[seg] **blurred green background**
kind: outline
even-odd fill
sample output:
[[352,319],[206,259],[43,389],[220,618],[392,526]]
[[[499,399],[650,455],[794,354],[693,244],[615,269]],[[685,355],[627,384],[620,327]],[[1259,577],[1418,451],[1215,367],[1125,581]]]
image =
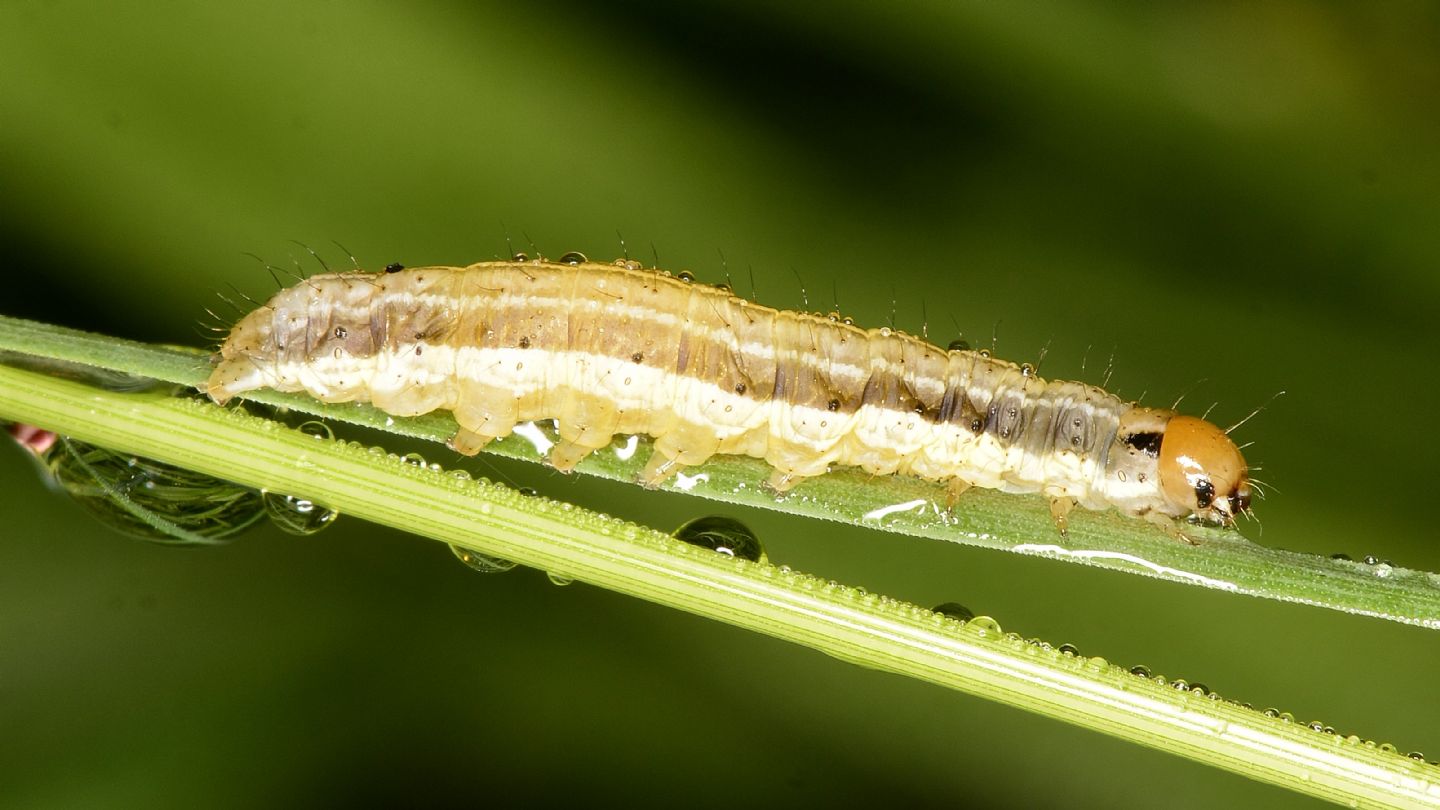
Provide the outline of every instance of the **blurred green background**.
[[[1440,290],[1440,17],[1433,4],[1240,3],[1119,10],[1102,5],[928,4],[769,8],[770,4],[102,3],[10,1],[0,7],[0,250],[4,311],[135,339],[201,345],[196,324],[228,284],[261,296],[274,285],[247,253],[314,268],[294,239],[343,264],[339,241],[366,266],[470,263],[520,249],[614,258],[622,235],[632,255],[748,291],[752,269],[761,302],[790,307],[833,303],[863,323],[922,328],[942,344],[960,332],[1018,362],[1049,350],[1042,373],[1098,381],[1113,349],[1119,393],[1163,405],[1193,387],[1187,406],[1233,422],[1282,388],[1288,393],[1238,433],[1279,493],[1258,505],[1266,544],[1440,570],[1433,509],[1437,439],[1433,330]],[[344,519],[311,539],[261,529],[222,549],[169,550],[114,535],[46,486],[22,450],[0,446],[0,802],[10,807],[352,806],[369,802],[971,806],[1303,806],[1311,801],[1167,755],[578,584],[559,589],[534,570],[482,577],[459,565],[441,545]],[[1031,559],[754,512],[728,510],[754,527],[775,562],[926,605],[957,600],[1019,632],[1208,685],[1222,694],[1440,758],[1440,637],[1431,631]],[[434,446],[428,457],[665,529],[717,509],[708,503],[483,459],[462,461]]]

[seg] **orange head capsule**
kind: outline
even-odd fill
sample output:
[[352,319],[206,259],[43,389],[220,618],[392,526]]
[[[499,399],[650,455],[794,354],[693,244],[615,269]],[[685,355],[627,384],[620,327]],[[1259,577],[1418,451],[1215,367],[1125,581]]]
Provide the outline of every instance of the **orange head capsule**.
[[1247,465],[1240,451],[1224,431],[1208,421],[1190,416],[1177,415],[1168,420],[1159,449],[1158,472],[1162,493],[1171,503],[1186,509],[1199,518],[1218,524],[1233,524],[1236,516],[1249,509],[1251,495]]

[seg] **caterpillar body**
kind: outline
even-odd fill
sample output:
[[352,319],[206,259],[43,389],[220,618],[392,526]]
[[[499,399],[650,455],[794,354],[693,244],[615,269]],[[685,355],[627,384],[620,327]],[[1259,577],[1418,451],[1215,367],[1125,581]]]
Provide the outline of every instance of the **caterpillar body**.
[[877,474],[906,474],[946,483],[952,499],[971,486],[1047,495],[1062,533],[1070,506],[1117,510],[1171,527],[1179,517],[1229,525],[1250,506],[1246,461],[1224,430],[1202,419],[1123,401],[1093,385],[1041,379],[1032,369],[969,350],[946,350],[888,328],[864,330],[838,318],[772,309],[711,286],[621,260],[612,264],[517,258],[513,261],[318,275],[279,292],[232,328],[205,390],[217,404],[256,388],[305,392],[325,402],[367,401],[393,416],[413,416],[439,409],[451,410],[459,426],[449,445],[467,456],[526,421],[555,418],[560,436],[548,463],[565,472],[620,433],[653,436],[654,451],[640,478],[649,487],[718,453],[761,457],[774,469],[768,483],[779,493],[838,464]]

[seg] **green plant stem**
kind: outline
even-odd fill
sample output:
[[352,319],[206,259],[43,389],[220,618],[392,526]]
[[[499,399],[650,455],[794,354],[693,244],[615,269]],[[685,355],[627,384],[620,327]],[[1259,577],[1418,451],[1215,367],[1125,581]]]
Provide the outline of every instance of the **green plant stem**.
[[[1203,542],[1196,546],[1181,544],[1147,523],[1113,513],[1073,512],[1068,537],[1061,538],[1054,528],[1044,498],[971,490],[949,514],[938,504],[944,500],[934,484],[905,477],[872,478],[853,470],[837,471],[806,483],[781,501],[759,488],[769,470],[760,460],[720,456],[668,488],[683,486],[693,495],[906,534],[1035,555],[1278,600],[1303,603],[1440,630],[1440,575],[1391,566],[1332,559],[1259,546],[1235,532],[1186,527]],[[202,384],[210,369],[206,355],[195,350],[154,347],[58,327],[0,316],[0,350],[124,371],[187,386]],[[304,395],[257,391],[244,398],[401,435],[442,442],[456,429],[449,413],[434,413],[414,419],[395,419],[365,404],[327,405]],[[648,447],[628,455],[603,450],[580,463],[579,472],[617,480],[633,480],[647,459]],[[544,457],[532,441],[514,436],[492,443],[486,451],[536,462]]]
[[1311,795],[1357,806],[1440,806],[1440,770],[1425,763],[1268,716],[1244,707],[1130,674],[1102,659],[1067,655],[1005,634],[985,617],[962,624],[922,608],[793,572],[692,547],[661,533],[503,487],[412,464],[355,444],[322,439],[260,418],[157,392],[117,393],[31,371],[0,366],[0,418],[35,424],[75,438],[258,487],[301,495],[344,513],[813,647],[845,660],[940,684],[1194,759]]

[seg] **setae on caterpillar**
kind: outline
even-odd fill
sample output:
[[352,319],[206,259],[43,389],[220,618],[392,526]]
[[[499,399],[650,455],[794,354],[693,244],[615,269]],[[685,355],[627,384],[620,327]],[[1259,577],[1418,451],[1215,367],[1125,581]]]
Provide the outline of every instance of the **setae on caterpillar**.
[[1176,517],[1229,525],[1251,505],[1247,464],[1224,430],[1203,419],[1123,401],[1093,385],[1040,379],[1031,368],[990,357],[987,351],[945,350],[890,328],[864,330],[836,318],[765,307],[736,296],[729,290],[654,271],[626,259],[607,266],[570,253],[559,262],[523,257],[458,267],[388,268],[383,274],[356,272],[317,275],[280,292],[235,325],[205,388],[217,404],[254,388],[305,392],[325,402],[367,401],[393,416],[413,416],[439,409],[451,410],[459,426],[449,446],[469,456],[526,421],[555,418],[560,436],[547,461],[564,472],[620,434],[647,434],[655,445],[640,482],[651,487],[717,453],[762,457],[773,469],[768,485],[780,493],[838,463],[879,475],[898,473],[946,483],[951,501],[972,486],[1046,495],[1061,533],[1073,505],[1118,511],[1156,522],[1178,537]]

